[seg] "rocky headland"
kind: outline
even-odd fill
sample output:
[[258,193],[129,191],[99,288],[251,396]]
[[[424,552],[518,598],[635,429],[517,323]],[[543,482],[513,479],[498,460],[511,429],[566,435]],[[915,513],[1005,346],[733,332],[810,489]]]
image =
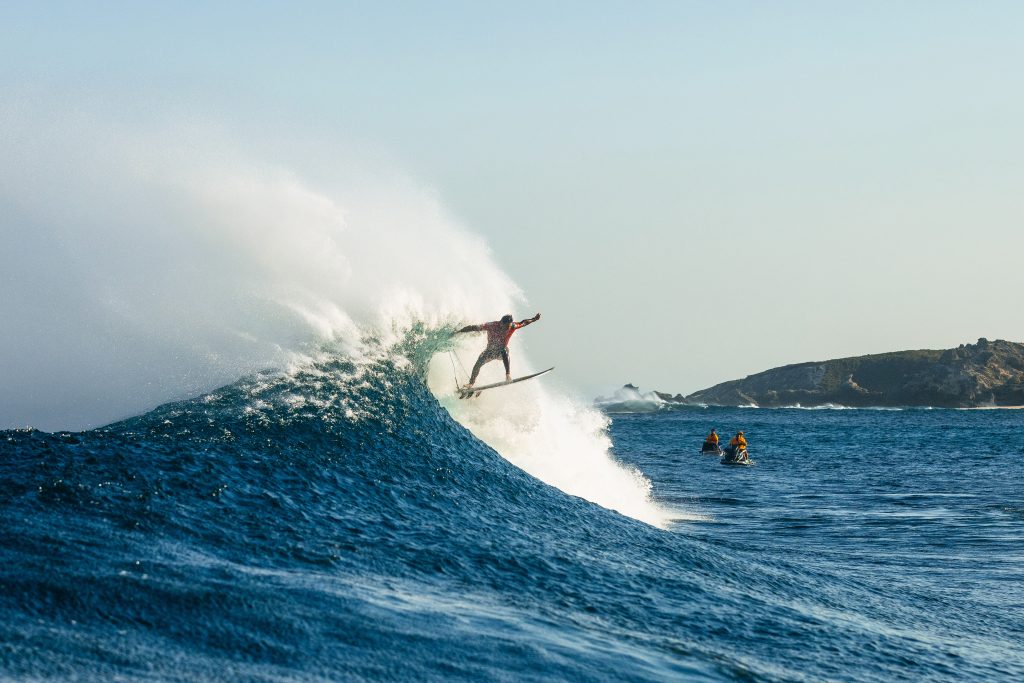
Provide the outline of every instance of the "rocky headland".
[[975,344],[966,344],[953,349],[903,351],[789,365],[769,370],[740,379],[722,383],[686,396],[654,392],[661,400],[678,403],[730,406],[755,405],[763,407],[800,406],[808,407],[832,404],[854,407],[883,407],[924,406],[965,408],[976,407],[1024,406],[1024,344],[1000,340],[990,341],[982,338]]

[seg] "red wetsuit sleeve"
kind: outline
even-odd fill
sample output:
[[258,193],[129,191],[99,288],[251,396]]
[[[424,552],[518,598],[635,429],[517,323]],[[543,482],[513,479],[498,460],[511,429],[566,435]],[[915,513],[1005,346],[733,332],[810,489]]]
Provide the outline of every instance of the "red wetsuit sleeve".
[[504,345],[507,346],[512,335],[515,331],[525,326],[521,323],[514,323],[507,329],[504,338]]

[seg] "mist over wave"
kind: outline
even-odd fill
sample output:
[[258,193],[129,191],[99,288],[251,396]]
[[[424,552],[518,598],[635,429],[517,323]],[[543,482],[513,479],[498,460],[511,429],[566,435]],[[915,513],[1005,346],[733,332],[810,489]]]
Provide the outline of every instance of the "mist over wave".
[[5,327],[0,356],[6,382],[0,405],[5,427],[77,428],[101,424],[168,400],[208,390],[262,367],[283,363],[313,338],[356,342],[360,328],[388,334],[407,327],[413,319],[433,323],[505,310],[522,294],[494,264],[485,244],[452,221],[431,193],[399,177],[384,186],[361,182],[350,169],[335,182],[348,181],[348,188],[312,184],[291,168],[250,158],[215,132],[187,127],[150,131],[98,122],[83,116],[66,121],[36,116],[32,109],[7,110],[0,121],[7,132],[0,168],[3,244],[10,257],[9,294],[0,304]]
[[[485,243],[455,222],[432,193],[397,174],[363,173],[357,163],[339,158],[337,173],[304,175],[296,165],[257,158],[221,130],[192,122],[150,127],[111,122],[90,114],[56,117],[22,101],[0,107],[0,127],[5,131],[0,158],[0,239],[9,258],[8,293],[0,302],[5,331],[0,340],[0,428],[83,429],[144,412],[165,401],[197,395],[266,368],[309,368],[329,342],[332,352],[354,363],[393,352],[407,342],[411,330],[449,328],[459,322],[491,320],[523,303],[522,291],[496,265]],[[537,383],[461,404],[450,395],[455,385],[438,358],[430,367],[429,386],[460,422],[518,466],[565,491],[657,525],[669,518],[649,500],[649,482],[638,472],[611,458],[604,417]],[[476,355],[481,340],[467,335],[453,351],[468,365]],[[517,352],[517,370],[530,367],[529,361]]]

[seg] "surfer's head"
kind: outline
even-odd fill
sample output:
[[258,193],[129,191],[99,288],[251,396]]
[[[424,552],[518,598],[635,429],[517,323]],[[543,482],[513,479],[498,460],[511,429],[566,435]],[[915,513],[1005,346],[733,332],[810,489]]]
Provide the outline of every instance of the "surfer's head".
[[513,321],[513,316],[510,314],[505,314],[500,320],[500,322],[507,325],[512,323]]

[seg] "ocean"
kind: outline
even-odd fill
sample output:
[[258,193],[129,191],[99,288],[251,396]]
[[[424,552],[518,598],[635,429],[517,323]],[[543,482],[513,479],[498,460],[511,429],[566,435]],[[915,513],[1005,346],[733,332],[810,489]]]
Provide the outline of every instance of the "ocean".
[[[1018,681],[1024,679],[1024,411],[681,408],[606,414],[544,391],[542,379],[461,401],[443,387],[448,335],[424,331],[395,351],[357,362],[329,353],[289,371],[257,372],[222,388],[103,427],[82,432],[0,431],[0,679],[20,681],[669,681]],[[755,466],[727,467],[697,451],[711,426],[725,436],[743,428]]]

